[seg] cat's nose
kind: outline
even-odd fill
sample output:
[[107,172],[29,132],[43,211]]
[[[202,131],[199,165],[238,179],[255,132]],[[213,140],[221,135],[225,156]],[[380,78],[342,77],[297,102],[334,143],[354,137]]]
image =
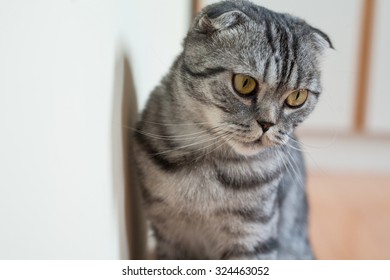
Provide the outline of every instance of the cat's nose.
[[263,132],[264,133],[268,131],[271,127],[275,125],[274,123],[263,121],[259,121],[259,120],[257,121],[261,128],[262,128]]

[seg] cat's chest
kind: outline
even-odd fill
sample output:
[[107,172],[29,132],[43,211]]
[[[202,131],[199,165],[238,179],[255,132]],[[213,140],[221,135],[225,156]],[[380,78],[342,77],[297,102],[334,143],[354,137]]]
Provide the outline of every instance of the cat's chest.
[[255,161],[253,162],[226,162],[223,164],[217,163],[194,166],[191,168],[160,178],[156,184],[160,185],[159,190],[168,207],[177,210],[187,212],[191,211],[200,213],[209,214],[222,209],[233,208],[240,208],[258,204],[264,201],[275,192],[282,175],[280,167],[268,161],[264,162]]

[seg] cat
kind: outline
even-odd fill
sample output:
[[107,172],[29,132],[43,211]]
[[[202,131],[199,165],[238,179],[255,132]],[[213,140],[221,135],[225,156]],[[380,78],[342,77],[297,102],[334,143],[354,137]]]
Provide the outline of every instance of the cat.
[[135,156],[145,212],[156,238],[156,258],[161,259],[310,259],[314,257],[308,237],[307,222],[308,209],[305,188],[305,168],[299,144],[294,135],[294,128],[303,121],[314,109],[321,91],[319,62],[325,50],[333,47],[326,34],[294,16],[274,12],[245,0],[238,1],[226,0],[204,8],[195,19],[183,43],[183,51],[174,62],[169,72],[151,94],[135,130]]

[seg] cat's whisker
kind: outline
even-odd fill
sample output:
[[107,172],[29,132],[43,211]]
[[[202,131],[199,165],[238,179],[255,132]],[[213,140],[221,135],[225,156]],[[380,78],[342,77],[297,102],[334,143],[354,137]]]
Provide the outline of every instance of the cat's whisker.
[[233,136],[227,140],[225,139],[232,134],[228,132],[224,132],[224,133],[220,135],[216,138],[220,138],[215,142],[211,144],[205,146],[198,149],[188,151],[184,151],[181,153],[186,154],[187,154],[191,153],[192,154],[200,152],[209,148],[216,145],[217,144],[222,143],[207,153],[199,156],[192,160],[190,161],[192,162],[196,162],[201,158],[205,157],[205,156],[221,146],[231,139]]
[[[277,149],[272,149],[272,154],[273,152],[274,157],[280,159],[280,155],[277,153]],[[280,168],[281,173],[283,170],[281,165]]]
[[141,119],[140,123],[146,123],[158,125],[165,126],[189,126],[206,125],[212,125],[212,123],[208,122],[200,122],[182,123],[173,123],[157,122],[142,120]]
[[220,144],[213,149],[212,149],[208,152],[204,154],[203,154],[196,158],[195,162],[199,160],[201,158],[203,158],[210,154],[225,144],[233,138],[235,136],[230,133],[231,134],[229,134],[222,136],[220,140],[215,143],[204,148],[204,150],[216,144]]
[[302,147],[303,148],[299,148],[295,147],[287,142],[283,142],[282,145],[283,145],[297,151],[302,152],[306,152],[306,150]]
[[[321,172],[326,173],[326,172],[316,161],[311,154],[309,150],[302,147],[302,149],[297,148],[287,143],[285,145],[290,148],[294,150],[301,151],[299,152],[304,152],[305,155],[310,158],[310,159]],[[303,144],[299,141],[294,141],[300,144]],[[293,138],[292,140],[294,140]]]
[[280,150],[276,149],[275,150],[275,151],[278,155],[279,158],[282,162],[286,170],[289,174],[292,179],[293,177],[293,175],[288,167],[288,164],[287,166],[284,156],[283,158],[283,154]]
[[[201,146],[200,148],[187,150],[182,150],[188,148],[200,145],[217,140],[222,136],[226,135],[225,134],[214,137],[209,137],[205,139],[199,140],[201,141],[194,142],[190,144],[180,146],[174,149],[163,151],[159,153],[152,154],[152,155],[167,154],[180,151],[182,155],[183,154],[188,154],[195,153],[208,147],[208,146],[205,147]],[[213,143],[214,144],[210,144],[210,146],[215,144]]]
[[162,140],[189,140],[193,139],[194,136],[200,136],[205,135],[209,133],[213,133],[214,130],[217,130],[222,128],[226,125],[222,125],[214,127],[198,132],[190,133],[189,134],[173,135],[172,136],[166,135],[161,135],[153,133],[143,131],[132,127],[124,126],[123,127],[131,130],[137,133],[147,136],[151,138]]
[[287,156],[287,158],[286,158],[290,164],[296,176],[293,177],[293,179],[297,178],[299,180],[298,184],[303,190],[305,185],[301,178],[300,174],[299,174],[298,170],[300,170],[300,169],[296,161],[288,149],[284,149],[285,153]]
[[319,170],[323,173],[327,173],[326,172],[317,162],[311,154],[310,151],[306,150],[305,149],[304,153],[306,156],[310,158],[310,159],[318,169]]
[[304,148],[304,147],[314,149],[323,149],[331,147],[334,143],[336,139],[336,134],[333,134],[333,135],[330,142],[324,145],[318,145],[320,146],[307,144],[299,140],[297,140],[293,137],[287,134],[288,137],[291,141],[295,142],[300,145]]
[[[218,136],[218,133],[223,132],[230,132],[226,129],[228,126],[228,124],[222,124],[217,127],[215,127],[219,129],[215,131],[210,129],[210,131],[207,131],[212,135]],[[198,141],[198,139],[203,135],[198,135],[194,140],[194,141]]]
[[[157,153],[151,154],[151,156],[156,156],[158,155],[170,153],[179,151],[180,150],[198,145],[212,141],[217,139],[221,137],[221,134],[220,136],[214,137],[209,137],[200,141],[185,145],[177,147],[177,148],[169,150],[167,150]],[[222,135],[228,134],[228,132],[224,132]],[[194,152],[194,150],[190,150],[192,151],[187,151],[190,152]]]

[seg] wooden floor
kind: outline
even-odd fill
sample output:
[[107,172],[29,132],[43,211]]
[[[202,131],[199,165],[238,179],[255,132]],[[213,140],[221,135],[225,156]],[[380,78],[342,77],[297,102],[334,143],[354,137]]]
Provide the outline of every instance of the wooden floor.
[[390,259],[390,175],[348,174],[333,174],[311,173],[308,178],[310,213],[310,228],[311,240],[317,259]]

